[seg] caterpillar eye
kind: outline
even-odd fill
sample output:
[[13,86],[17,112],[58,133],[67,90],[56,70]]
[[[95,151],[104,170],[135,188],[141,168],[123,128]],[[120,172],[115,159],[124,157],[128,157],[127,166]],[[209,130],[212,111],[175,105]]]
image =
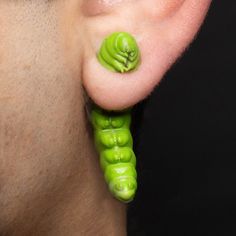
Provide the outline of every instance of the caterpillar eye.
[[124,184],[120,183],[119,183],[115,185],[114,188],[116,191],[123,191],[125,188]]

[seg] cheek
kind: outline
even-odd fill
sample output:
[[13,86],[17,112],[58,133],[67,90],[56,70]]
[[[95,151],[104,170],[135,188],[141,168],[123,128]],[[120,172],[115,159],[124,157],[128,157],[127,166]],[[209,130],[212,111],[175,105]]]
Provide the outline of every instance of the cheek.
[[22,219],[26,213],[36,211],[40,214],[39,205],[43,210],[47,198],[61,191],[71,173],[77,173],[80,160],[77,155],[85,144],[80,137],[86,133],[82,129],[83,120],[82,93],[77,75],[67,65],[64,40],[58,37],[61,33],[54,15],[43,16],[35,15],[30,18],[28,12],[25,16],[15,12],[4,17],[0,22],[5,26],[0,29],[0,130],[0,230],[1,233],[1,226],[15,218]]
[[[80,165],[80,159],[77,153],[81,153],[82,146],[86,146],[80,136],[85,133],[80,126],[83,122],[82,117],[82,108],[80,103],[81,97],[78,92],[80,88],[74,84],[61,71],[61,77],[57,74],[56,76],[59,81],[64,79],[67,81],[56,83],[52,82],[55,78],[47,76],[48,82],[43,85],[34,77],[34,85],[27,82],[27,80],[23,81],[19,85],[21,92],[21,96],[0,102],[0,198],[0,225],[7,221],[12,221],[11,217],[24,218],[23,214],[41,213],[40,208],[47,209],[47,200],[53,197],[53,195],[59,195],[64,187],[70,175],[77,172]],[[19,79],[16,75],[15,80]]]

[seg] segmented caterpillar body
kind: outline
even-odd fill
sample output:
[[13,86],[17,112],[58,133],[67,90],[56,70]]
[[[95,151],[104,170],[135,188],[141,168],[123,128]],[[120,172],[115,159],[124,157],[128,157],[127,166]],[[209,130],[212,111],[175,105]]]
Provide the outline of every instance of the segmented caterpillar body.
[[105,179],[108,185],[110,190],[115,197],[121,201],[126,202],[130,202],[134,197],[137,187],[137,182],[136,180],[137,176],[135,167],[136,165],[136,158],[132,148],[133,148],[133,142],[131,134],[130,129],[131,116],[130,111],[120,112],[108,112],[98,108],[92,110],[91,116],[92,124],[94,128],[95,143],[100,156],[100,163],[102,168],[104,172]]

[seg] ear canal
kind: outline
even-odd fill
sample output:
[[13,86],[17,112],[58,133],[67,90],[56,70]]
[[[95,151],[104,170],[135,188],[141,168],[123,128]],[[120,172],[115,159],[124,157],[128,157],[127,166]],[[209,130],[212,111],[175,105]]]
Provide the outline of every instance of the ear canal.
[[[100,156],[100,164],[103,171],[105,179],[113,196],[122,202],[127,203],[133,200],[137,189],[137,175],[135,167],[136,165],[136,158],[133,149],[133,139],[130,131],[131,115],[131,110],[122,111],[118,112],[106,111],[95,105],[91,113],[91,120],[94,130],[94,134],[95,144]],[[140,62],[140,54],[138,46],[134,38],[129,33],[122,32],[112,34],[103,41],[101,48],[97,56],[100,63],[106,68],[112,71],[122,73],[131,71],[137,68]]]

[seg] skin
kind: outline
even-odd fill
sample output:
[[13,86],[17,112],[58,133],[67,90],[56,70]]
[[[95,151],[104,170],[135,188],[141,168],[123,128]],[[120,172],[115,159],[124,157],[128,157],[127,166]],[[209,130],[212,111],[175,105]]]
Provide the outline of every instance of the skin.
[[[0,0],[0,235],[15,236],[47,235],[51,236],[70,235],[111,235],[118,236],[126,234],[126,220],[125,207],[110,195],[102,175],[85,111],[86,99],[84,88],[93,101],[105,109],[118,109],[130,107],[145,97],[155,86],[169,67],[193,38],[201,24],[210,2],[206,0],[199,0],[197,4],[195,0],[177,1],[162,1],[149,0],[146,6],[144,0],[135,1],[63,0]],[[130,75],[128,80],[102,68],[97,61],[96,54],[106,34],[120,30],[130,33],[139,39],[143,57],[139,70]],[[164,27],[152,27],[152,25],[160,25],[161,20]],[[135,88],[134,96],[130,96],[130,91]],[[122,90],[122,100],[117,98]],[[169,48],[170,42],[175,42]],[[152,48],[155,54],[150,54]],[[159,58],[155,59],[156,52]],[[137,79],[132,81],[133,76]]]
[[[111,197],[106,187],[98,165],[98,160],[92,144],[84,111],[84,99],[79,76],[80,72],[81,48],[77,46],[81,38],[73,39],[71,34],[65,34],[70,22],[69,17],[62,23],[60,18],[66,10],[66,6],[54,3],[25,2],[17,4],[11,1],[0,1],[0,112],[0,235],[65,235],[64,229],[68,235],[79,235],[85,232],[90,235],[120,235],[124,234],[125,222],[124,208]],[[117,223],[121,225],[121,229],[117,228]]]

